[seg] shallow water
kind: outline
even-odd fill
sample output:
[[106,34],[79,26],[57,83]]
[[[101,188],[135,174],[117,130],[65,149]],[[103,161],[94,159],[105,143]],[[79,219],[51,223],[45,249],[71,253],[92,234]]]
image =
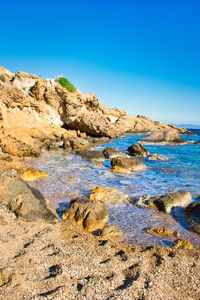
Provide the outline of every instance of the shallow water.
[[[150,161],[144,160],[147,167],[145,171],[129,175],[121,175],[115,174],[110,171],[110,161],[106,160],[103,167],[92,167],[93,163],[82,160],[81,157],[63,150],[46,153],[30,161],[33,166],[46,172],[49,174],[49,178],[36,181],[31,184],[40,191],[46,198],[50,200],[54,207],[60,211],[68,205],[69,200],[80,195],[88,195],[91,190],[97,186],[104,186],[116,188],[132,196],[140,196],[148,194],[153,196],[162,194],[181,189],[190,190],[194,202],[200,193],[200,145],[195,145],[191,143],[187,145],[177,146],[145,145],[149,152],[162,154],[168,157],[169,161]],[[135,243],[142,245],[150,245],[155,244],[163,246],[170,246],[173,239],[156,236],[145,232],[147,227],[163,227],[180,232],[182,238],[186,238],[192,242],[197,248],[200,244],[200,236],[190,231],[187,225],[187,221],[183,213],[183,208],[174,208],[171,214],[157,212],[152,209],[138,207],[132,204],[126,204],[114,205],[108,204],[107,206],[109,213],[110,223],[114,224],[124,233],[124,242]],[[145,135],[128,135],[109,143],[97,146],[100,149],[109,146],[125,151],[127,147],[141,139]],[[187,140],[199,140],[200,136],[183,136]]]

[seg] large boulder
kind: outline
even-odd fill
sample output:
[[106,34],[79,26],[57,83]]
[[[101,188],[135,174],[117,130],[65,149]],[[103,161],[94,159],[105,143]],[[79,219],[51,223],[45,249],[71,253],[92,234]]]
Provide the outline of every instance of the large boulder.
[[181,136],[180,138],[179,133],[177,129],[171,128],[164,128],[156,130],[149,135],[140,140],[141,141],[150,143],[169,144],[181,144],[185,143],[185,141]]
[[105,203],[102,201],[86,199],[80,199],[76,198],[78,199],[72,199],[67,209],[63,212],[62,217],[62,221],[68,220],[72,220],[72,219],[76,221],[76,223],[82,225],[85,230],[89,232],[93,232],[99,229],[103,229],[106,224],[108,221],[108,214]]
[[165,212],[170,213],[172,208],[175,207],[184,207],[191,199],[191,195],[189,191],[181,190],[177,192],[168,193],[170,194],[163,195],[159,197],[152,198],[148,201],[148,205],[157,209],[160,211],[164,211]]
[[143,144],[132,144],[132,146],[129,146],[127,149],[127,150],[131,156],[143,158],[141,157],[147,157],[149,154],[148,150],[145,148]]
[[184,210],[184,212],[188,220],[190,226],[196,233],[200,234],[200,201],[196,202],[194,202],[189,204]]
[[124,157],[115,157],[117,158],[113,158],[111,161],[112,170],[117,173],[131,174],[133,172],[141,171],[145,169],[146,167],[144,163],[141,160],[137,159],[130,158]]
[[54,223],[57,222],[57,218],[58,218],[56,213],[50,205],[40,193],[36,190],[32,188],[26,183],[18,177],[16,170],[10,170],[5,172],[1,175],[0,188],[0,202],[9,208],[13,212],[15,213],[17,217],[23,220],[28,221],[42,221]]
[[130,197],[126,194],[122,192],[117,190],[117,189],[105,187],[100,187],[98,186],[90,193],[89,198],[90,200],[103,201],[107,203],[111,203],[113,204],[123,202],[127,202],[129,198]]

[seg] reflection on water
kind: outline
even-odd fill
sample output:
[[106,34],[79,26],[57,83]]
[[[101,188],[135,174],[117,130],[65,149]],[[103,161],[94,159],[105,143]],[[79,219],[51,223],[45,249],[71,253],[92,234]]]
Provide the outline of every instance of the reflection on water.
[[[168,157],[169,161],[145,161],[147,168],[145,171],[131,175],[123,175],[115,174],[110,171],[110,161],[106,160],[103,167],[91,167],[92,163],[83,160],[74,154],[61,150],[57,152],[52,152],[46,153],[37,158],[31,160],[31,164],[37,168],[47,172],[50,178],[40,180],[32,183],[44,196],[50,200],[55,208],[64,209],[67,205],[69,200],[80,195],[87,195],[94,188],[98,185],[103,186],[113,187],[127,193],[132,196],[141,196],[145,194],[154,195],[162,194],[181,189],[190,190],[194,201],[196,196],[200,194],[200,145],[189,144],[181,146],[156,146],[152,145],[146,146],[150,153],[157,153],[162,154]],[[170,246],[172,239],[155,236],[145,232],[146,227],[166,227],[172,230],[179,231],[182,238],[187,238],[197,246],[200,245],[200,237],[188,229],[186,220],[183,213],[183,209],[177,208],[173,210],[171,214],[156,212],[152,209],[142,208],[136,206],[132,204],[114,205],[107,205],[110,218],[110,222],[118,226],[124,234],[126,242],[132,242],[144,245],[149,245],[156,244],[164,246]],[[113,147],[125,151],[130,145],[144,136],[138,135],[130,135],[115,140],[108,144],[100,145],[103,148],[107,146]],[[193,138],[199,140],[199,136]]]

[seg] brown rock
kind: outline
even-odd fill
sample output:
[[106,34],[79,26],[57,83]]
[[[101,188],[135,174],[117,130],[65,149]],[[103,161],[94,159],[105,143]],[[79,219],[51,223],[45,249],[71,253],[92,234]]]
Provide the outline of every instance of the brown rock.
[[86,151],[81,154],[83,155],[81,155],[83,159],[93,162],[104,162],[105,160],[105,158],[102,152],[101,151],[89,150],[91,151]]
[[68,150],[69,151],[73,151],[80,152],[87,151],[91,147],[88,141],[84,139],[80,138],[75,138],[77,139],[73,139],[65,140],[64,143],[64,149]]
[[86,231],[91,232],[95,231],[99,229],[102,229],[108,221],[108,213],[105,205],[104,202],[96,200],[80,199],[75,199],[71,200],[68,208],[64,211],[62,215],[62,219],[63,221],[68,219],[72,220],[73,219],[77,222],[75,223],[82,225]]
[[0,202],[8,207],[8,209],[15,213],[17,217],[23,220],[28,221],[33,221],[37,220],[40,221],[44,221],[53,223],[57,222],[57,214],[41,194],[36,190],[32,188],[27,184],[23,181],[18,178],[12,177],[6,177],[2,175],[2,179],[0,182],[0,193],[1,197]]
[[140,157],[147,157],[149,153],[147,149],[145,148],[143,144],[134,144],[131,146],[129,146],[127,150],[131,156]]
[[146,168],[144,164],[141,160],[137,159],[128,158],[124,157],[116,157],[111,160],[111,167],[115,169],[116,167],[120,168],[133,172],[137,171],[141,171],[145,169]]

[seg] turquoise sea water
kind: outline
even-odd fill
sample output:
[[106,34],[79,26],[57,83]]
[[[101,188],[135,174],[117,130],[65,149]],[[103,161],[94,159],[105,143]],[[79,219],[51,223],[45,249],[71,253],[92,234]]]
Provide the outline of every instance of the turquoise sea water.
[[[169,160],[165,161],[149,161],[145,159],[144,162],[147,166],[147,170],[131,175],[121,175],[115,174],[110,171],[110,161],[106,160],[103,167],[90,167],[94,164],[83,160],[80,156],[62,150],[54,152],[45,153],[38,158],[31,160],[32,165],[48,173],[50,178],[37,181],[31,184],[40,191],[53,205],[59,211],[63,210],[68,204],[70,199],[82,195],[87,195],[95,186],[105,186],[112,187],[127,193],[132,196],[153,195],[159,195],[182,189],[190,191],[192,195],[192,201],[196,201],[198,196],[200,196],[200,145],[194,144],[191,140],[200,141],[200,130],[196,130],[197,136],[183,136],[183,138],[191,142],[186,145],[165,146],[161,145],[144,145],[152,153],[157,153],[167,156]],[[188,228],[186,219],[183,213],[183,208],[174,208],[170,214],[158,212],[151,209],[138,207],[132,204],[124,204],[114,205],[108,204],[107,206],[111,223],[116,225],[119,230],[123,232],[125,242],[147,245],[157,244],[163,246],[170,246],[173,239],[160,237],[146,233],[146,227],[166,227],[173,230],[179,231],[182,238],[187,238],[197,246],[200,246],[200,236],[194,233]],[[101,144],[96,148],[100,150],[106,147],[112,147],[126,152],[127,147],[140,140],[145,135],[127,135],[106,144]]]

